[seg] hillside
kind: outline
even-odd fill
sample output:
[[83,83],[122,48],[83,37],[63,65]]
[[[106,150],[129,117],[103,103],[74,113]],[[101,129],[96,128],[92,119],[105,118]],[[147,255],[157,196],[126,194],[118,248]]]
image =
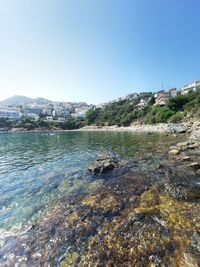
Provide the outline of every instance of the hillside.
[[39,97],[35,99],[30,98],[26,96],[16,95],[14,96],[13,96],[9,98],[2,101],[0,101],[0,105],[5,106],[14,106],[23,105],[33,102],[39,104],[43,104],[45,105],[50,103],[53,102],[44,98]]
[[110,126],[112,125],[125,126],[129,126],[131,123],[138,122],[142,124],[152,124],[170,122],[174,123],[181,122],[187,114],[194,114],[198,115],[198,112],[200,108],[200,91],[191,92],[186,95],[178,95],[172,98],[163,106],[154,106],[155,101],[154,97],[149,98],[148,103],[143,107],[137,107],[142,97],[138,97],[133,100],[124,100],[113,102],[108,104],[102,109],[91,110],[87,113],[86,120],[87,125],[93,125],[102,126],[106,125]]
[[15,95],[2,101],[0,101],[0,105],[8,106],[17,105],[15,106],[19,105],[23,105],[28,103],[32,101],[32,99],[28,97],[19,95]]

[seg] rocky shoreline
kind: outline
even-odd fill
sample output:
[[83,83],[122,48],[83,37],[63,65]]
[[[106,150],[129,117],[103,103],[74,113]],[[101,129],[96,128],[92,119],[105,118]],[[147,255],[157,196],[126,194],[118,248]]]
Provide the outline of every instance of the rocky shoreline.
[[138,133],[142,132],[147,133],[185,133],[191,128],[187,126],[189,125],[181,124],[174,124],[160,123],[162,124],[148,125],[141,125],[137,124],[125,127],[120,127],[115,125],[113,126],[87,126],[77,129],[69,130],[65,130],[58,128],[37,128],[33,129],[19,128],[2,128],[0,129],[0,133],[5,133],[26,132],[60,132],[79,131],[94,132],[98,131],[107,132],[134,132]]
[[46,132],[44,133],[49,132],[63,132],[67,131],[62,129],[56,128],[50,128],[52,129],[46,128],[42,128],[43,127],[39,128],[32,129],[20,128],[0,128],[0,133],[11,133],[26,132]]
[[141,125],[137,124],[125,127],[113,126],[86,126],[82,128],[73,131],[103,131],[107,132],[111,131],[118,132],[122,132],[126,131],[140,133],[140,132],[149,133],[186,133],[189,129],[187,125],[183,124],[172,124],[162,123],[164,124],[146,125]]
[[176,159],[185,162],[185,165],[200,174],[200,170],[199,172],[200,166],[200,122],[198,121],[192,121],[187,125],[188,131],[187,130],[188,136],[188,140],[184,142],[180,142],[175,145],[176,146],[171,146],[170,149],[169,153],[171,157],[176,157]]

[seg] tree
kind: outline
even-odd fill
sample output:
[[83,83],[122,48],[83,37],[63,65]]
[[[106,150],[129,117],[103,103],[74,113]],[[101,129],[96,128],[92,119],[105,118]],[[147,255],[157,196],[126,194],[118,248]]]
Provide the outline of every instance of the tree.
[[187,104],[189,101],[190,100],[188,95],[179,95],[175,97],[170,99],[168,102],[167,106],[170,108],[168,109],[170,109],[177,112],[178,111],[183,111],[184,108],[183,108],[185,104]]

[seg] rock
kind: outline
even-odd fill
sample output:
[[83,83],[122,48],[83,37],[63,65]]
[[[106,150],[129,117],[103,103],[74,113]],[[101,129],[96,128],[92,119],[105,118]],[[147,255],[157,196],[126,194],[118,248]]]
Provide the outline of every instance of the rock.
[[169,128],[169,132],[172,133],[186,133],[188,129],[188,127],[184,125],[174,124],[175,125],[171,125]]
[[185,142],[181,142],[177,144],[177,148],[180,150],[184,151],[190,149],[195,149],[199,147],[199,145],[195,142],[192,140],[191,141]]
[[88,171],[92,172],[96,174],[101,174],[106,173],[115,169],[116,167],[117,169],[120,165],[119,162],[116,158],[109,155],[106,155],[102,156],[96,160],[88,166]]
[[167,174],[165,185],[164,183],[165,189],[165,191],[175,198],[181,200],[193,201],[199,199],[200,199],[200,180],[199,176],[195,175],[193,171],[188,171],[187,169],[183,168],[184,169],[172,170],[168,171],[168,176]]
[[170,145],[170,150],[178,149],[177,148],[177,146],[173,145],[171,147]]
[[156,169],[164,169],[166,167],[162,164],[158,164],[156,167]]
[[200,176],[200,170],[199,168],[196,172],[196,174]]
[[174,150],[170,150],[169,153],[171,155],[178,155],[180,152],[180,150],[176,149],[172,149]]
[[194,144],[188,145],[188,147],[186,148],[191,149],[195,149],[199,147],[199,145],[195,143]]
[[178,145],[176,146],[181,147],[186,146],[190,144],[189,142],[181,142],[176,144]]
[[180,160],[185,161],[189,161],[191,158],[188,156],[184,156],[180,158]]
[[200,169],[200,164],[197,162],[193,162],[187,165],[187,166],[192,168],[193,170],[198,171],[196,170]]
[[200,252],[200,232],[196,231],[193,233],[191,245],[199,254]]

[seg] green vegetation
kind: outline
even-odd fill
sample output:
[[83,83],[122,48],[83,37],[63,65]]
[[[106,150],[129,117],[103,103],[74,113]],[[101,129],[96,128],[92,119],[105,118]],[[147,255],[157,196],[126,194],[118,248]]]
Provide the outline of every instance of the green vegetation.
[[167,122],[169,118],[175,114],[175,111],[171,110],[168,106],[158,107],[160,106],[152,106],[150,109],[150,110],[145,119],[145,123],[155,124],[156,123],[162,123]]
[[148,106],[140,110],[136,108],[141,99],[141,97],[139,97],[133,100],[122,100],[110,103],[111,104],[106,105],[104,109],[100,109],[92,110],[88,111],[86,117],[86,124],[90,125],[93,124],[101,126],[107,125],[109,126],[111,125],[126,126],[130,125],[133,121],[138,119],[141,118],[146,115],[149,111],[150,106]]
[[[191,92],[186,95],[182,95],[178,94],[177,96],[172,98],[167,102],[165,106],[154,106],[155,100],[153,95],[140,96],[133,100],[123,100],[110,103],[106,105],[103,109],[99,109],[93,110],[88,111],[86,118],[86,124],[89,125],[105,126],[103,125],[111,126],[109,125],[127,126],[136,121],[146,124],[152,124],[169,122],[173,123],[177,123],[181,121],[187,113],[195,113],[199,110],[200,106],[200,91],[195,92]],[[137,106],[143,98],[148,99],[148,104],[144,107]]]
[[172,123],[177,123],[181,122],[184,117],[186,114],[185,112],[178,112],[176,113],[169,118],[169,122]]

